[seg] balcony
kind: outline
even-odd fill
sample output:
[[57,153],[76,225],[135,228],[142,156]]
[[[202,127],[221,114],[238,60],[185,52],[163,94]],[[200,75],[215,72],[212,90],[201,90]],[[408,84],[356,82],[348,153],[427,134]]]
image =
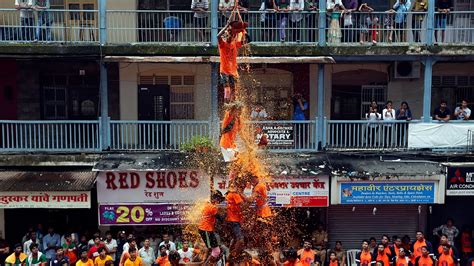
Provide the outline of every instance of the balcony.
[[[249,22],[248,31],[253,43],[259,45],[287,45],[360,46],[372,45],[383,46],[423,46],[431,43],[455,45],[471,45],[474,40],[474,11],[457,11],[445,15],[437,13],[431,16],[427,13],[407,12],[399,29],[394,23],[395,15],[387,12],[354,12],[350,15],[345,15],[331,21],[330,14],[322,11],[281,12],[259,11],[250,11],[242,14],[244,19]],[[208,12],[206,17],[198,23],[192,11],[152,11],[130,10],[106,10],[105,15],[107,23],[101,31],[98,10],[49,10],[43,13],[33,12],[28,13],[29,19],[20,18],[20,12],[15,9],[0,9],[0,42],[5,44],[26,43],[81,45],[99,45],[102,36],[108,45],[153,44],[208,45],[212,42],[210,34],[218,29],[212,29],[211,22],[212,13]],[[223,13],[217,13],[216,17],[218,28],[224,27],[227,19]],[[445,38],[443,41],[442,34],[445,19],[446,21]],[[428,23],[432,19],[432,28]]]
[[[406,151],[427,150],[442,151],[458,151],[462,152],[471,151],[474,147],[474,122],[468,121],[463,122],[453,121],[446,123],[435,122],[425,123],[418,121],[378,121],[380,122],[326,120],[321,123],[317,120],[297,121],[253,121],[247,124],[246,129],[255,134],[255,144],[259,143],[262,133],[267,136],[268,144],[260,149],[272,152],[316,152],[323,149],[327,150],[348,151]],[[88,121],[0,121],[0,151],[14,153],[48,152],[57,153],[76,153],[81,152],[92,153],[101,152],[106,150],[135,152],[146,151],[165,151],[180,150],[182,144],[189,140],[194,136],[211,136],[212,123],[208,121],[109,121],[108,125],[103,125],[100,119]]]

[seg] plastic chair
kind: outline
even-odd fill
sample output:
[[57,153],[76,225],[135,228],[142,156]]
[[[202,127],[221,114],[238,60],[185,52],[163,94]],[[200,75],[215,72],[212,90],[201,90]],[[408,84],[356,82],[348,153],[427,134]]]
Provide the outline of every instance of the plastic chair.
[[348,266],[357,266],[356,259],[357,254],[359,251],[360,250],[352,249],[346,251],[347,263]]

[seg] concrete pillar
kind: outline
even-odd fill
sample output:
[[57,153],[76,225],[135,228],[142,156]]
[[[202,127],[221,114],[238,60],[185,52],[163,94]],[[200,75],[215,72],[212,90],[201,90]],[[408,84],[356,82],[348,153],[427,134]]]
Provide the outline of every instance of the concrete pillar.
[[325,65],[323,64],[319,64],[318,67],[318,85],[317,118],[317,126],[318,146],[320,149],[324,148],[325,144],[325,99],[324,95],[325,89],[324,83],[325,75]]
[[427,57],[424,61],[424,80],[423,101],[423,121],[426,122],[431,122],[431,109],[432,87],[432,69],[434,62],[432,58],[431,57]]
[[211,6],[210,4],[211,10],[211,46],[217,46],[218,42],[217,40],[218,28],[218,7],[219,1],[217,0],[211,0]]
[[218,75],[219,67],[217,63],[211,63],[211,96],[210,94],[211,100],[211,109],[210,114],[211,112],[210,121],[210,138],[214,140],[217,145],[220,129],[220,124],[218,112]]
[[318,45],[321,46],[325,46],[326,44],[326,26],[327,22],[326,15],[326,0],[319,0],[319,24],[319,32]]

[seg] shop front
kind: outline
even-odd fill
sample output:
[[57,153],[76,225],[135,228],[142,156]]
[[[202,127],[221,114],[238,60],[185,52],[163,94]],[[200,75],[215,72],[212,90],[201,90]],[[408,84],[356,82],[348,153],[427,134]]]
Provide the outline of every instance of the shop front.
[[45,231],[48,226],[53,226],[58,233],[77,232],[96,227],[97,222],[93,215],[94,200],[92,199],[95,175],[92,171],[71,171],[42,171],[34,172],[6,171],[0,172],[0,212],[5,217],[1,221],[2,235],[10,243],[18,243],[30,228],[35,228],[42,224]]
[[361,240],[373,237],[379,240],[383,234],[402,237],[407,235],[413,240],[417,230],[426,231],[427,227],[427,218],[434,204],[444,204],[445,176],[435,175],[425,175],[388,177],[369,177],[362,179],[357,179],[341,176],[334,176],[332,180],[331,199],[332,205],[329,209],[328,230],[330,241],[342,241],[345,248],[360,248]]

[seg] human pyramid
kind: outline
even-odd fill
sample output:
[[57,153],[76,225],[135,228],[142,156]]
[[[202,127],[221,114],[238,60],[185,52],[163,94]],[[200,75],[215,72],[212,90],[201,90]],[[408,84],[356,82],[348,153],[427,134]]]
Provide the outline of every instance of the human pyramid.
[[[272,247],[270,242],[273,214],[268,204],[267,189],[266,184],[263,179],[266,175],[263,170],[252,146],[256,145],[251,137],[242,133],[242,117],[244,113],[243,95],[240,91],[239,77],[237,59],[240,48],[249,41],[246,31],[247,23],[242,20],[238,7],[238,1],[235,1],[235,6],[226,25],[218,34],[218,41],[220,57],[220,84],[224,90],[225,112],[221,129],[220,147],[225,161],[229,163],[229,182],[228,191],[224,197],[220,191],[213,191],[210,200],[203,209],[199,226],[199,232],[203,240],[211,251],[205,265],[214,265],[222,257],[215,230],[216,217],[218,216],[218,204],[226,200],[226,209],[225,222],[231,238],[229,246],[230,253],[228,259],[229,265],[252,265],[256,264],[269,265],[275,265],[272,256]],[[244,235],[242,228],[243,218],[245,211],[245,221],[253,220],[251,231],[256,234]],[[257,258],[252,258],[245,248],[253,248],[257,250],[258,254]],[[253,188],[250,196],[244,195],[244,189],[249,186]],[[243,147],[239,150],[236,141],[239,136],[243,140]],[[252,247],[246,246],[249,242],[258,243]]]

